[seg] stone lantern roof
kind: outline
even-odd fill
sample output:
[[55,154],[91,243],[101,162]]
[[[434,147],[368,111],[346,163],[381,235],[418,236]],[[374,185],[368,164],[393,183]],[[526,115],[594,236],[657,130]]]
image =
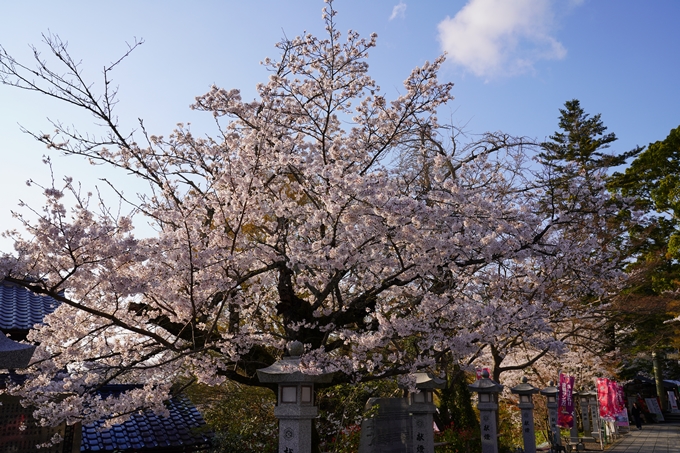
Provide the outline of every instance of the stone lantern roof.
[[288,348],[290,356],[286,356],[277,361],[273,364],[265,368],[257,370],[258,380],[263,383],[328,383],[332,382],[333,374],[324,372],[316,374],[309,374],[306,369],[301,366],[300,356],[303,351],[301,343],[296,341],[291,343]]
[[437,377],[428,372],[419,372],[414,374],[416,381],[416,385],[415,385],[417,389],[440,389],[445,388],[446,384],[446,380]]
[[482,378],[478,379],[472,384],[468,385],[468,388],[472,391],[480,393],[500,393],[504,386],[496,382],[489,378],[489,374],[485,369],[482,373]]
[[8,338],[0,330],[0,369],[22,369],[27,367],[36,348],[36,346],[28,344],[22,344]]
[[541,394],[545,396],[557,396],[559,392],[558,388],[554,386],[554,382],[553,381],[549,381],[548,385],[549,386],[539,391]]
[[540,390],[532,385],[528,383],[528,380],[526,376],[523,376],[521,382],[521,383],[514,387],[510,389],[513,394],[528,395],[535,394],[539,392]]

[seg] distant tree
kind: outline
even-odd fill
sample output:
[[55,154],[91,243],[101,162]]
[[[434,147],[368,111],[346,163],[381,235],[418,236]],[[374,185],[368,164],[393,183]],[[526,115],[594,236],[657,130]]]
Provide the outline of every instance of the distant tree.
[[617,173],[613,179],[612,185],[627,196],[635,197],[640,208],[656,212],[655,220],[661,221],[658,226],[667,238],[667,252],[668,256],[676,259],[680,257],[680,232],[677,225],[680,220],[680,127],[670,131],[665,140],[650,144],[645,151],[640,154],[623,173]]
[[537,158],[547,167],[553,169],[553,173],[561,175],[557,180],[563,180],[567,177],[578,172],[583,172],[587,175],[595,173],[601,176],[601,172],[625,164],[627,160],[640,152],[639,148],[619,154],[605,152],[617,138],[614,133],[606,133],[607,129],[601,119],[601,114],[597,114],[592,117],[583,110],[578,99],[574,99],[566,102],[564,108],[560,110],[559,126],[560,130],[550,136],[550,140],[541,144],[542,149]]
[[[125,416],[145,406],[163,412],[162,401],[177,379],[217,386],[226,380],[260,386],[255,372],[282,357],[288,341],[299,340],[306,346],[301,361],[312,372],[335,371],[334,384],[377,380],[435,367],[443,356],[463,363],[494,339],[509,336],[537,348],[560,346],[550,319],[582,293],[596,297],[608,291],[601,283],[618,281],[616,254],[600,241],[610,197],[602,190],[588,197],[588,213],[575,204],[550,212],[538,208],[545,194],[534,182],[522,140],[500,134],[487,134],[466,146],[459,146],[437,120],[436,111],[451,100],[451,85],[436,79],[443,57],[413,70],[396,100],[387,100],[368,73],[367,56],[377,37],[362,39],[353,31],[342,42],[332,4],[324,13],[327,36],[321,40],[309,34],[279,43],[280,60],[264,60],[272,76],[258,87],[258,99],[245,103],[239,91],[213,88],[192,106],[214,116],[220,128],[216,137],[196,137],[182,124],[168,137],[121,130],[114,114],[116,100],[109,76],[120,60],[105,68],[102,92],[82,78],[80,67],[57,37],[46,37],[47,46],[64,72],[56,72],[36,50],[37,68],[30,68],[0,50],[0,82],[41,93],[87,110],[106,131],[101,136],[54,124],[57,133],[33,135],[52,149],[128,172],[148,183],[148,192],[129,202],[140,220],[104,207],[69,180],[45,188],[46,208],[34,211],[38,220],[22,217],[28,238],[14,232],[15,252],[0,259],[0,272],[16,282],[62,303],[31,336],[40,345],[23,384],[15,390],[36,406],[36,415],[55,423]],[[111,382],[144,382],[145,388],[124,393],[116,401],[100,401],[90,389]],[[134,237],[135,220],[150,223],[158,234],[147,238]],[[578,177],[570,187],[577,191]]]
[[[584,111],[577,99],[566,101],[558,120],[559,130],[550,136],[551,140],[541,143],[535,160],[541,165],[531,183],[537,194],[536,205],[543,215],[555,220],[567,219],[580,227],[563,232],[562,239],[565,243],[583,243],[592,240],[594,246],[585,259],[598,261],[605,255],[610,260],[608,265],[622,267],[628,251],[625,233],[628,226],[619,213],[629,205],[619,197],[608,197],[606,184],[611,169],[622,164],[641,150],[637,149],[617,154],[607,150],[616,139],[615,134],[607,132],[599,114],[592,117]],[[544,323],[551,327],[543,330],[533,330],[527,327],[528,311],[521,312],[522,316],[501,316],[505,324],[478,342],[478,363],[491,365],[493,378],[499,380],[502,374],[519,371],[535,366],[539,360],[552,360],[555,353],[563,352],[567,346],[577,348],[583,352],[600,353],[591,346],[584,345],[601,343],[603,328],[608,324],[610,312],[603,310],[618,294],[618,282],[599,281],[599,291],[590,292],[590,285],[581,286],[582,291],[572,289],[566,290],[565,285],[580,286],[580,281],[564,279],[561,275],[580,275],[575,269],[581,263],[574,261],[559,263],[567,268],[546,268],[540,279],[534,278],[533,282],[541,281],[543,287],[539,297],[548,292],[560,303],[550,309],[545,305],[532,313],[536,319],[530,324],[537,326]],[[526,305],[514,303],[516,291],[509,284],[500,302],[509,311]]]
[[680,287],[680,232],[678,228],[680,217],[680,207],[678,195],[680,191],[680,127],[672,130],[666,139],[650,144],[631,164],[624,172],[614,174],[609,183],[609,188],[635,200],[636,209],[646,214],[628,230],[634,246],[631,250],[631,259],[627,270],[631,276],[629,285],[620,298],[619,309],[621,313],[620,325],[627,326],[618,343],[629,353],[625,363],[631,375],[639,370],[651,368],[648,353],[680,348],[678,324],[670,321],[680,313],[680,301],[677,296],[677,291]]

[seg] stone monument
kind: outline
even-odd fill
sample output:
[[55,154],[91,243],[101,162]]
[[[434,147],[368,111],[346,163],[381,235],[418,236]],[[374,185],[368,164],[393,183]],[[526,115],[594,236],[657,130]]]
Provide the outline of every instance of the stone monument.
[[366,405],[366,410],[373,413],[371,417],[362,421],[359,453],[413,453],[412,445],[413,431],[413,421],[409,411],[409,405],[406,398],[370,398]]
[[362,421],[359,453],[434,453],[434,440],[433,415],[436,411],[433,399],[433,391],[437,388],[442,388],[446,385],[446,381],[435,377],[428,373],[414,373],[416,392],[410,392],[407,398],[370,398],[366,406],[366,410],[373,413],[371,417]]

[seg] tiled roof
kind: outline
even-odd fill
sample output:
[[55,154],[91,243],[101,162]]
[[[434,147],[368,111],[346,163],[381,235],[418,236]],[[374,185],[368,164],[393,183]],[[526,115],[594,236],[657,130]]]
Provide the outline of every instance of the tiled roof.
[[[205,450],[210,447],[213,434],[198,411],[185,396],[172,397],[166,404],[170,412],[170,418],[160,417],[149,411],[134,415],[124,423],[105,430],[97,430],[102,422],[82,426],[82,435],[81,452],[103,452],[107,451],[128,452],[166,452],[189,452]],[[7,332],[27,331],[43,321],[44,316],[54,311],[60,303],[52,297],[37,294],[19,285],[0,279],[0,330]],[[129,385],[108,385],[99,391],[103,399],[137,386]],[[14,379],[22,377],[14,375]]]
[[[170,417],[166,418],[158,416],[149,411],[134,415],[124,423],[105,430],[97,430],[101,422],[82,426],[81,452],[120,451],[149,452],[199,451],[209,448],[213,434],[198,411],[185,396],[178,396],[170,399],[166,404],[170,412]],[[111,385],[100,391],[102,398],[132,387],[123,385]]]
[[34,325],[42,323],[44,317],[48,314],[52,313],[60,303],[51,297],[37,294],[23,287],[4,280],[0,280],[0,327],[3,331],[10,330],[27,330],[32,329]]

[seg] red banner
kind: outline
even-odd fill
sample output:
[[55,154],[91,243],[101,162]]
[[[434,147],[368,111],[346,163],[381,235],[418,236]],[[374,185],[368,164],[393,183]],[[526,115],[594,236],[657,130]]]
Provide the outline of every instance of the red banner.
[[617,405],[618,411],[619,413],[625,410],[626,408],[626,401],[625,392],[622,384],[618,383],[616,383],[617,389]]
[[569,428],[573,427],[574,419],[574,402],[573,398],[574,378],[573,376],[566,375],[561,373],[559,376],[559,395],[558,416],[557,425],[563,428]]
[[613,420],[623,409],[625,407],[625,403],[622,386],[616,382],[605,378],[597,378],[597,386],[598,400],[600,408],[600,417]]

